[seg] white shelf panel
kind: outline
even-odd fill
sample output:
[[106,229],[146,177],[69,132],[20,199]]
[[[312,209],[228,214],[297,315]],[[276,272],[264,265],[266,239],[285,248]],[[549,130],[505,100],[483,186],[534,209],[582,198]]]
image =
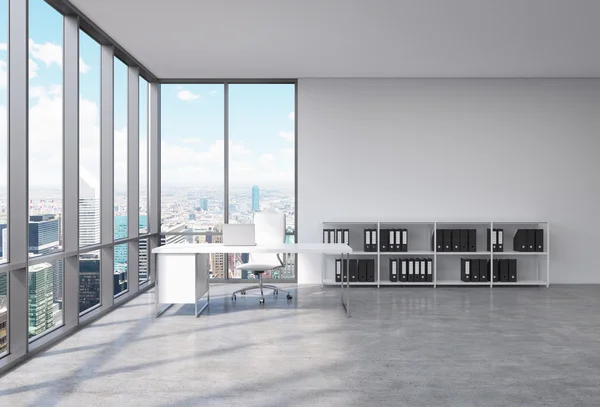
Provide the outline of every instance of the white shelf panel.
[[545,286],[548,284],[544,281],[538,280],[521,280],[523,281],[511,282],[494,282],[493,285],[496,286]]
[[382,286],[432,286],[435,284],[432,282],[397,282],[383,281],[379,283]]
[[[357,251],[353,251],[353,252],[348,254],[351,256],[375,256],[379,253],[375,252],[371,252]],[[325,255],[332,256],[341,256],[341,254],[337,254],[325,253]]]
[[[377,282],[350,282],[349,285],[352,286],[377,286]],[[324,286],[325,285],[330,285],[341,286],[342,283],[329,279],[327,279],[323,281]],[[346,283],[344,283],[345,287]]]
[[433,256],[435,252],[431,251],[411,251],[407,252],[379,252],[380,255],[400,255],[404,256],[419,255],[424,255]]
[[438,252],[435,254],[440,255],[448,255],[453,256],[451,255],[470,256],[483,255],[483,256],[492,254],[488,251],[479,251],[477,252]]
[[464,282],[460,280],[441,280],[443,281],[438,280],[435,285],[442,286],[449,286],[453,285],[460,286],[458,285],[471,286],[490,286],[490,282]]
[[500,255],[501,256],[507,255],[508,256],[544,256],[548,254],[547,252],[494,252],[494,256]]

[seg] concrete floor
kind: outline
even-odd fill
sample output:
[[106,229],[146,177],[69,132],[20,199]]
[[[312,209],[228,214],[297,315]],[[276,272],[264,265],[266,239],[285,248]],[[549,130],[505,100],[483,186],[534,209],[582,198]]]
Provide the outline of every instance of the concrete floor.
[[0,406],[8,406],[438,406],[599,406],[600,398],[600,286],[554,286],[549,289],[508,287],[404,288],[357,288],[352,290],[352,318],[347,319],[339,302],[339,289],[301,286],[294,287],[295,299],[289,304],[283,295],[277,300],[268,297],[266,307],[260,309],[256,297],[239,298],[233,305],[226,294],[237,286],[223,285],[213,287],[213,301],[209,312],[197,319],[193,317],[193,307],[173,308],[159,319],[153,318],[153,293],[144,294],[0,379]]

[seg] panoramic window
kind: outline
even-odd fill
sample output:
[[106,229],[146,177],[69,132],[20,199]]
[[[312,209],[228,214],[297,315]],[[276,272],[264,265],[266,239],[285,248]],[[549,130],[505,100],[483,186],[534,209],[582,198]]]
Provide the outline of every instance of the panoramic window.
[[144,234],[148,232],[148,82],[140,77],[139,80],[139,233]]
[[100,243],[100,108],[100,83],[101,79],[100,64],[100,45],[85,33],[80,31],[80,40],[79,46],[80,50],[79,85],[80,98],[79,103],[80,176],[79,197],[79,231],[81,247]]
[[114,240],[123,239],[128,237],[128,166],[128,100],[128,67],[119,59],[115,56],[114,61]]
[[29,156],[29,257],[35,257],[55,252],[62,249],[63,179],[63,87],[62,75],[63,49],[63,17],[43,0],[31,0],[29,6]]
[[8,273],[0,273],[0,356],[3,356],[8,350]]
[[[8,96],[7,90],[8,80],[8,7],[7,0],[0,0],[0,27],[7,27],[4,29],[0,30],[0,263],[8,261],[8,231],[7,227],[8,223],[8,117],[8,110],[7,108]],[[2,353],[2,306],[0,302],[0,353]]]
[[[229,223],[253,223],[254,212],[285,213],[287,229],[287,242],[293,242],[295,229],[295,84],[229,84]],[[252,273],[236,270],[235,266],[245,261],[244,254],[231,255],[228,264],[229,278],[253,278]],[[294,256],[285,259],[286,267],[266,272],[264,278],[294,278]]]
[[[162,244],[191,242],[210,243],[222,242],[222,226],[224,222],[224,84],[195,84],[193,85],[161,85],[161,220]],[[213,255],[211,263],[213,278],[223,278],[225,275],[223,255]],[[196,236],[183,236],[176,233],[195,232]]]

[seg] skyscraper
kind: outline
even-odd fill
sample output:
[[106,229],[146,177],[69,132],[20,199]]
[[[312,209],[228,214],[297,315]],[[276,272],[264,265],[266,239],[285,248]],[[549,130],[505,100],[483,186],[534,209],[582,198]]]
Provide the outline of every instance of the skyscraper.
[[29,267],[28,274],[29,278],[28,291],[29,313],[29,336],[31,337],[40,334],[54,326],[53,309],[53,266],[49,263],[41,263]]
[[252,211],[255,212],[259,212],[260,210],[260,206],[259,197],[260,193],[259,188],[256,184],[252,188]]
[[148,279],[148,239],[147,238],[143,239],[140,239],[138,248],[139,248],[138,254],[139,260],[139,281],[144,281]]
[[98,255],[81,255],[79,261],[79,278],[80,282],[79,287],[79,311],[82,312],[100,303],[100,260]]
[[[212,278],[224,278],[225,264],[225,254],[211,254],[211,260]],[[206,243],[223,243],[222,234],[222,226],[217,224],[212,231],[208,231],[206,235]]]
[[[44,214],[40,215],[31,215],[29,223],[29,253],[30,257],[34,257],[51,253],[57,251],[60,245],[60,219],[57,215],[49,214]],[[55,302],[62,302],[63,294],[63,275],[62,260],[49,265],[52,271],[52,290]]]
[[84,166],[80,166],[79,214],[80,218],[79,232],[80,246],[86,246],[96,244],[100,242],[100,191],[98,179],[86,170]]
[[8,343],[7,328],[8,311],[6,302],[7,298],[0,295],[0,355],[7,350]]
[[8,254],[7,224],[0,224],[0,259],[4,259],[7,258]]
[[200,208],[204,211],[208,211],[208,199],[206,198],[201,198],[200,201]]

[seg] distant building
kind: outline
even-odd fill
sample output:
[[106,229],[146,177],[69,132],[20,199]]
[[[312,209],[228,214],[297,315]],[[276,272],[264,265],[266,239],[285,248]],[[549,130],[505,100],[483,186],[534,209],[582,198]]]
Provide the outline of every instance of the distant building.
[[7,350],[8,343],[7,328],[8,313],[7,297],[0,296],[0,355]]
[[79,263],[79,311],[82,312],[100,303],[100,260],[98,255],[89,255],[89,258],[80,258]]
[[195,221],[196,219],[196,214],[194,213],[190,213],[188,216],[188,220]]
[[5,258],[8,256],[8,242],[7,229],[7,225],[5,224],[0,224],[0,259]]
[[[211,254],[211,262],[212,278],[225,278],[225,254]],[[223,243],[222,234],[222,225],[217,225],[214,229],[206,233],[206,243]]]
[[128,289],[127,270],[115,270],[114,272],[113,279],[113,283],[114,295],[116,295]]
[[54,326],[53,293],[53,266],[49,263],[41,263],[29,267],[28,271],[29,283],[28,293],[29,313],[29,336],[32,337],[42,333]]
[[200,199],[200,206],[201,210],[206,211],[208,211],[208,200],[207,198],[204,198]]
[[80,166],[79,207],[79,243],[81,247],[100,243],[100,191],[99,180],[88,171],[84,166]]
[[139,263],[139,281],[145,281],[149,278],[148,271],[148,239],[139,239],[139,249],[138,253]]
[[256,212],[260,211],[260,200],[259,198],[260,194],[259,187],[255,185],[252,188],[252,212]]
[[[30,258],[55,252],[60,247],[60,233],[61,219],[57,215],[51,214],[44,214],[40,215],[31,215],[29,218],[29,252]],[[63,266],[62,261],[57,261],[50,265],[52,272],[52,279],[54,300],[58,302],[62,302],[63,294]]]

